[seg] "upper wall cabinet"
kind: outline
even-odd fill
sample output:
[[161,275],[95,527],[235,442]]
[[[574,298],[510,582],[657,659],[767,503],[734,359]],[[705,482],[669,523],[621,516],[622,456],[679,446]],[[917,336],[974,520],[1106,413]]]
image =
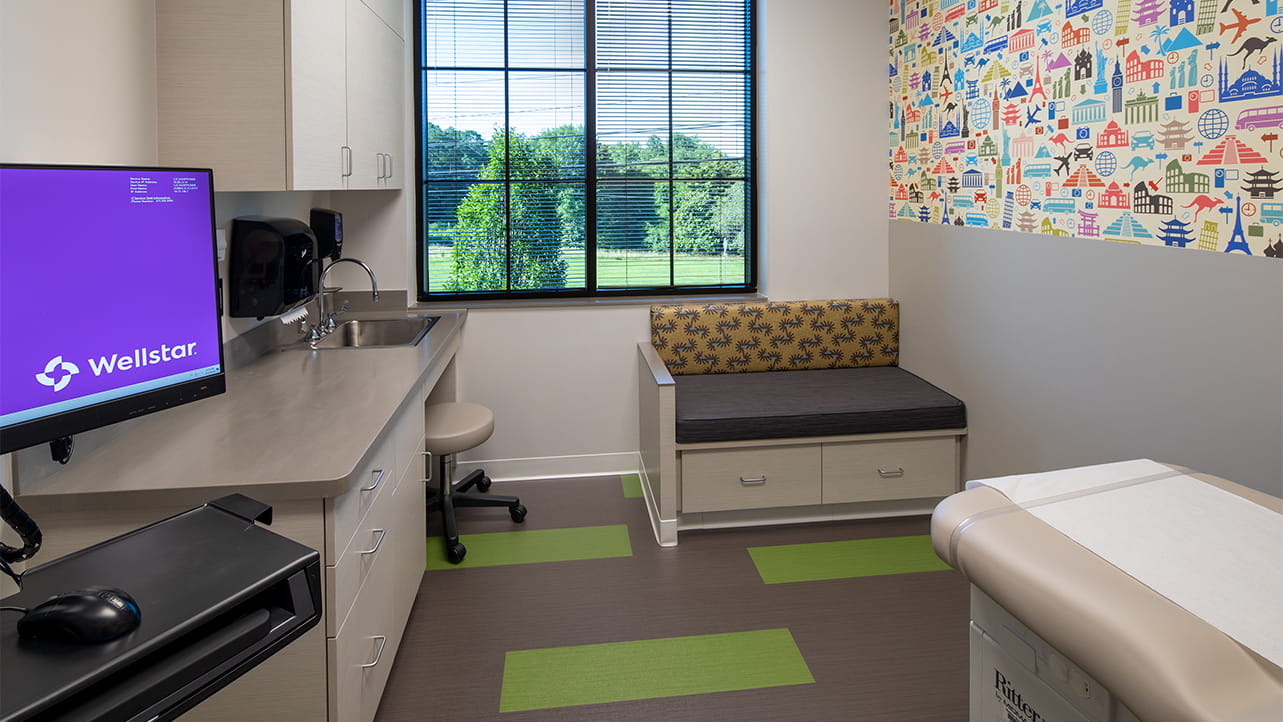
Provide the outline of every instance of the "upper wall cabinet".
[[401,187],[403,175],[404,0],[238,0],[167,0],[157,4],[158,152],[162,165],[213,167],[218,191],[375,189]]

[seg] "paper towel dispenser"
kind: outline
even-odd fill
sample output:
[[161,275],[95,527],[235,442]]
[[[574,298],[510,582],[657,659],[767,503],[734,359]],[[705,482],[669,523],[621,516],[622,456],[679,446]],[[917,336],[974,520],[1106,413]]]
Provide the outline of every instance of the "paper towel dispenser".
[[262,317],[281,314],[309,300],[316,292],[320,272],[317,239],[309,225],[297,219],[248,216],[233,219],[229,249],[229,314],[233,317]]

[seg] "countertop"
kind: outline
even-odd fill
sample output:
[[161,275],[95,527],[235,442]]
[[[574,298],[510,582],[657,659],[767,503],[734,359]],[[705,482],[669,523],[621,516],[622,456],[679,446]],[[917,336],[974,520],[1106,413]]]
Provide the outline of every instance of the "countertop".
[[89,508],[122,504],[199,504],[237,491],[265,502],[332,497],[344,493],[351,486],[351,476],[374,447],[390,432],[390,421],[423,381],[438,379],[459,346],[466,311],[430,311],[440,317],[424,339],[413,347],[271,351],[249,364],[228,372],[226,393],[147,416],[108,443],[81,455],[77,450],[69,464],[51,475],[25,483],[20,472],[16,480],[17,499],[28,512]]

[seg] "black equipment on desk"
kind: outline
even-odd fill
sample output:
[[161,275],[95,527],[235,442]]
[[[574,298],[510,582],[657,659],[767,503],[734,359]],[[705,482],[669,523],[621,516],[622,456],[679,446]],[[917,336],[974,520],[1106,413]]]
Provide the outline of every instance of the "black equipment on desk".
[[0,601],[3,607],[34,607],[54,595],[103,584],[126,588],[143,611],[136,629],[112,641],[95,645],[19,637],[15,613],[0,611],[0,720],[104,719],[109,720],[172,720],[314,627],[321,616],[320,554],[259,525],[271,523],[271,508],[239,494],[234,494],[26,571],[22,591]]

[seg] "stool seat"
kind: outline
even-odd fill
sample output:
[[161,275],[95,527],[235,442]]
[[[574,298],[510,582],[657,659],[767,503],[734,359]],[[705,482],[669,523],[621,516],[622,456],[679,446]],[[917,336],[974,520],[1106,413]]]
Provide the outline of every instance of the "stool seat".
[[480,404],[464,402],[451,402],[429,405],[426,409],[425,432],[425,449],[437,456],[453,454],[473,448],[484,442],[492,435],[494,428],[494,415],[491,410]]

